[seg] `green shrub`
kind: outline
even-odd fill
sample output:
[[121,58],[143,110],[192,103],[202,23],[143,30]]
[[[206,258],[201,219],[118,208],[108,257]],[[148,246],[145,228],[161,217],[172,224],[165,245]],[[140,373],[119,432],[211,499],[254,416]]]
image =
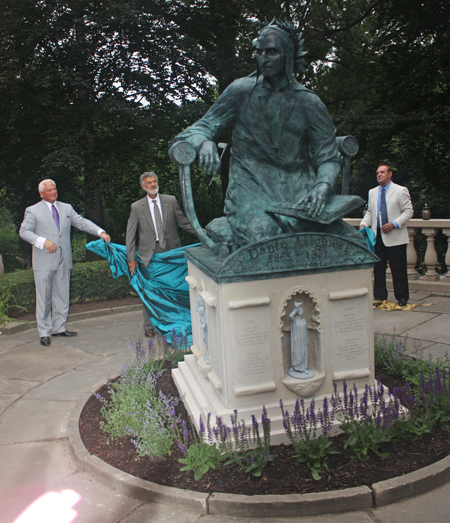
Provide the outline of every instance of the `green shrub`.
[[23,268],[24,264],[20,257],[21,254],[19,234],[10,214],[6,209],[0,209],[0,254],[2,256],[5,272],[11,272],[19,267]]
[[32,269],[28,269],[6,274],[0,277],[0,289],[8,289],[17,305],[23,307],[27,310],[31,310],[35,309],[35,290],[33,273]]
[[[107,260],[92,262],[74,264],[71,274],[71,280],[70,291],[71,303],[78,303],[96,300],[118,298],[135,294],[127,278],[123,277],[113,280]],[[35,289],[33,271],[32,269],[28,269],[6,274],[0,277],[0,288],[8,288],[18,306],[23,307],[29,311],[35,309]]]
[[412,387],[414,394],[418,391],[420,387],[421,374],[427,376],[434,373],[436,368],[441,372],[448,371],[450,364],[450,358],[448,354],[441,358],[433,359],[431,355],[427,358],[422,357],[419,349],[416,346],[413,352],[414,356],[409,356],[406,351],[406,340],[394,335],[391,338],[375,335],[375,360],[376,364],[382,366],[395,376]]
[[153,458],[161,458],[171,453],[171,449],[176,439],[176,426],[178,419],[174,412],[178,402],[178,398],[168,397],[161,393],[157,394],[156,383],[162,372],[156,372],[153,368],[148,371],[142,358],[131,364],[123,366],[119,380],[114,383],[110,383],[108,388],[111,398],[105,401],[99,394],[95,395],[103,404],[102,413],[106,421],[101,421],[99,426],[114,439],[127,435],[132,436],[131,442],[135,445],[138,455]]

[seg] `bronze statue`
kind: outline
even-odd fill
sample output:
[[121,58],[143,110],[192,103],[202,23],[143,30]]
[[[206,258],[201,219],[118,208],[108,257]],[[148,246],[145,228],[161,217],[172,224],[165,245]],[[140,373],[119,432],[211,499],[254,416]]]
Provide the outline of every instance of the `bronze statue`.
[[[206,228],[209,235],[222,241],[226,239],[237,247],[285,233],[308,232],[326,232],[355,238],[354,230],[341,220],[334,221],[333,226],[325,226],[316,219],[323,213],[327,199],[335,193],[336,182],[340,172],[342,158],[337,146],[335,127],[325,106],[317,96],[294,79],[293,73],[302,71],[305,66],[302,35],[296,34],[292,25],[275,20],[263,28],[254,42],[257,60],[257,72],[251,76],[238,79],[228,86],[205,116],[177,136],[171,144],[186,140],[192,145],[198,155],[200,167],[208,174],[217,173],[221,164],[215,140],[219,138],[225,128],[233,123],[233,131],[229,179],[225,202],[224,217],[215,220]],[[301,219],[268,211],[274,203],[279,207],[292,206],[308,219]]]

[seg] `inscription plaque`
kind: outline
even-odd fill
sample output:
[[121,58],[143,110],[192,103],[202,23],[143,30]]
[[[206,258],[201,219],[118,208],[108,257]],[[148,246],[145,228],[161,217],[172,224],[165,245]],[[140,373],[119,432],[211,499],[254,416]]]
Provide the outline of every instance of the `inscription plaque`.
[[360,265],[369,262],[373,263],[376,259],[370,252],[351,240],[334,235],[314,233],[301,233],[293,235],[284,235],[272,239],[254,243],[238,250],[227,259],[219,274],[225,274],[229,273],[238,275],[251,274],[257,274],[261,272],[287,272],[299,269],[328,269],[341,266]]
[[342,372],[365,368],[369,367],[369,345],[367,328],[365,315],[367,310],[365,297],[358,297],[358,298],[339,300],[331,302],[332,314],[332,324],[333,356],[334,362],[333,369],[334,373]]
[[247,387],[273,381],[273,368],[270,347],[270,316],[268,307],[251,307],[249,308],[230,311],[230,316],[231,336],[234,356],[233,363],[234,385],[235,389],[239,388],[243,386]]
[[188,260],[211,277],[215,281],[220,283],[255,280],[327,271],[335,271],[343,269],[366,268],[372,267],[379,259],[366,248],[350,238],[346,238],[331,234],[319,233],[283,234],[270,239],[259,241],[240,248],[223,261],[219,261],[216,255],[209,249],[201,247],[194,247],[186,249],[186,256]]

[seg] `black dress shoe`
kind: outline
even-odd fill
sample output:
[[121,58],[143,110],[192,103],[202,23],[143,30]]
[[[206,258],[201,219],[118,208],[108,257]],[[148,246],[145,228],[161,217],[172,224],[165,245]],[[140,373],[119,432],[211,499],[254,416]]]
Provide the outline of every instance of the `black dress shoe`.
[[51,342],[50,337],[46,336],[47,337],[41,337],[40,340],[41,345],[46,346],[50,346]]
[[407,300],[399,300],[398,303],[399,306],[406,306],[407,304]]
[[65,330],[67,331],[65,331],[58,333],[52,334],[52,336],[72,337],[73,337],[77,336],[77,332],[72,332]]

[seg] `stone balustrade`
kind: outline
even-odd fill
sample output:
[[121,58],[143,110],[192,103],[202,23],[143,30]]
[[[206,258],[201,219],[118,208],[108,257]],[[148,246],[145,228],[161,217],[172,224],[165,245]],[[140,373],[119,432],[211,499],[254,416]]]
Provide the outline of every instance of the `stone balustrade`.
[[[447,237],[447,248],[445,258],[445,265],[450,268],[450,219],[432,219],[428,220],[416,219],[411,219],[408,223],[408,227],[409,241],[407,253],[408,265],[408,276],[410,289],[415,290],[422,290],[426,292],[445,293],[450,295],[450,271],[445,274],[437,274],[436,269],[438,258],[435,246],[435,239],[436,235],[440,230]],[[426,270],[425,274],[420,274],[416,269],[417,259],[417,255],[414,243],[414,237],[420,232],[425,235],[427,243],[424,259],[424,263]],[[348,218],[344,221],[358,229],[362,218]],[[388,269],[388,287],[392,288],[389,271]]]

